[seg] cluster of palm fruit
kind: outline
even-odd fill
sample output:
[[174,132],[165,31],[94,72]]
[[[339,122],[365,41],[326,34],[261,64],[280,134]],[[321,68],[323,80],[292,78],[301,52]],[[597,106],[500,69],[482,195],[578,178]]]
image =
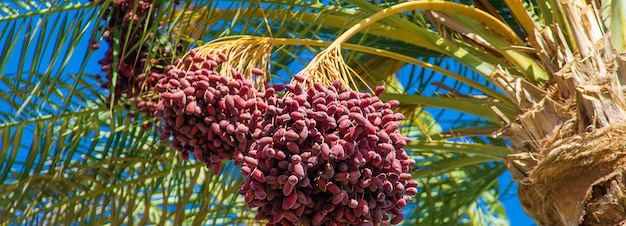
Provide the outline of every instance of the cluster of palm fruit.
[[[375,96],[350,90],[337,80],[328,87],[317,83],[304,88],[305,77],[297,75],[294,82],[285,86],[255,87],[250,77],[231,69],[230,75],[220,75],[217,70],[226,59],[225,55],[201,55],[192,50],[183,58],[166,67],[154,67],[171,61],[172,54],[183,49],[180,45],[174,50],[163,43],[154,43],[139,35],[153,23],[148,14],[154,4],[149,0],[116,0],[111,3],[104,19],[108,23],[102,37],[109,45],[105,58],[99,61],[106,76],[103,88],[114,88],[115,102],[124,94],[135,103],[138,110],[161,119],[160,140],[171,140],[171,144],[187,161],[190,154],[216,173],[220,171],[222,160],[234,159],[246,180],[239,190],[249,207],[258,207],[257,219],[267,219],[270,225],[280,224],[331,225],[398,223],[404,218],[401,210],[417,192],[417,182],[411,179],[408,168],[414,163],[403,149],[409,140],[398,131],[398,123],[404,116],[391,110],[399,104],[396,100],[384,103],[377,97],[385,88],[377,87]],[[122,51],[114,67],[113,45],[116,41]],[[251,72],[256,75],[264,75],[263,71],[256,69]],[[282,97],[277,94],[285,88],[287,93]],[[93,42],[91,48],[98,49],[97,43]],[[99,5],[104,0],[92,0]],[[148,91],[157,95],[143,95]],[[118,76],[114,79],[114,68]]]
[[[102,87],[110,89],[114,87],[111,91],[116,103],[123,95],[135,102],[138,110],[145,113],[153,113],[156,107],[156,100],[146,95],[140,95],[148,91],[151,91],[163,74],[162,68],[155,65],[168,65],[174,53],[182,51],[182,46],[173,47],[167,42],[157,42],[158,38],[151,34],[146,37],[141,36],[144,30],[156,23],[149,13],[154,4],[149,0],[117,0],[111,2],[102,18],[106,25],[101,38],[109,45],[104,58],[99,61],[102,71],[106,73],[106,79],[100,83]],[[117,65],[114,65],[114,42],[118,42],[119,53]],[[91,49],[99,49],[99,44],[92,40]],[[105,4],[104,0],[91,0],[96,4]],[[114,68],[117,75],[114,80]],[[148,58],[153,60],[148,62]]]
[[[304,77],[297,75],[294,83],[267,88],[255,86],[249,76],[231,69],[231,75],[220,75],[217,70],[227,58],[224,54],[215,56],[198,54],[192,50],[182,59],[176,60],[173,65],[168,66],[157,82],[155,91],[161,93],[155,115],[162,118],[161,140],[171,139],[172,146],[179,151],[185,160],[192,154],[196,160],[203,162],[216,173],[220,170],[221,160],[234,159],[246,180],[238,192],[245,197],[245,202],[251,207],[258,207],[257,219],[267,219],[270,224],[320,224],[400,223],[404,217],[401,210],[417,192],[417,182],[411,179],[409,168],[414,162],[403,149],[409,140],[398,131],[398,122],[404,116],[391,110],[399,104],[396,100],[384,103],[376,96],[349,90],[337,80],[328,88],[318,83],[307,89],[303,87]],[[255,75],[263,75],[262,70],[256,69],[251,71]],[[385,88],[378,87],[375,94],[380,94]],[[287,90],[281,98],[278,94],[283,89]]]
[[[398,105],[397,101],[383,102],[376,96],[349,90],[337,80],[329,88],[318,84],[305,90],[302,76],[294,76],[298,82],[286,85],[288,94],[281,98],[271,97],[267,98],[267,109],[253,134],[254,142],[245,156],[242,167],[242,173],[246,179],[240,191],[249,207],[258,207],[258,217],[269,220],[269,224],[306,225],[356,224],[389,222],[395,225],[405,219],[401,210],[416,192],[417,182],[411,179],[408,168],[414,163],[403,149],[409,139],[398,132],[398,121],[404,118],[402,114],[394,114],[391,109]],[[377,93],[383,92],[383,87],[378,87]],[[394,215],[390,220],[388,213]]]
[[244,79],[241,73],[232,70],[232,76],[219,75],[216,69],[225,60],[225,56],[221,54],[215,57],[208,55],[202,56],[191,50],[183,60],[176,60],[173,65],[167,66],[164,75],[160,76],[155,91],[161,93],[161,101],[157,103],[156,116],[162,117],[163,126],[161,130],[161,139],[165,140],[173,137],[172,146],[182,154],[183,159],[187,160],[191,152],[195,159],[204,163],[216,173],[220,172],[221,160],[231,159],[235,156],[242,156],[242,152],[249,149],[251,141],[251,134],[262,114],[265,109],[264,92],[253,89],[253,82],[249,79]]

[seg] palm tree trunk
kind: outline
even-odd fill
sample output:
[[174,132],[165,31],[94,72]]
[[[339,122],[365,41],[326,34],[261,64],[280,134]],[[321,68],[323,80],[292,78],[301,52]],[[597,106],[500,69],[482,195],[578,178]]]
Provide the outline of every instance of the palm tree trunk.
[[[526,212],[541,225],[613,225],[626,223],[626,138],[626,109],[617,66],[621,63],[616,56],[614,49],[604,38],[594,40],[592,45],[580,46],[578,52],[572,56],[570,61],[552,76],[543,89],[502,73],[495,74],[493,78],[509,82],[505,92],[516,101],[522,112],[514,121],[501,121],[504,126],[503,132],[511,136],[512,148],[516,153],[509,156],[506,163],[519,181],[519,198]],[[558,42],[542,38],[546,45],[557,46]],[[581,37],[592,43],[590,36],[580,32]]]
[[541,153],[536,161],[537,165],[519,185],[519,195],[523,208],[541,225],[613,225],[626,222],[626,200],[624,194],[624,171],[626,151],[624,147],[626,140],[620,139],[626,135],[626,125],[617,125],[599,129],[583,135],[576,135],[563,139],[545,149],[545,153]]

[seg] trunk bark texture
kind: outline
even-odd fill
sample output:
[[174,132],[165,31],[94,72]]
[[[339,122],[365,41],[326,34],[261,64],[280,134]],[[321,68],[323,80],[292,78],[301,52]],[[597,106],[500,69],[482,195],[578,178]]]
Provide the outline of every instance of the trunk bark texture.
[[[502,129],[500,134],[510,139],[514,153],[507,158],[506,163],[519,182],[519,198],[526,212],[541,225],[626,225],[626,109],[622,86],[625,81],[618,81],[625,76],[622,68],[617,68],[624,63],[611,45],[609,34],[604,32],[596,10],[592,6],[581,7],[562,1],[562,9],[569,19],[567,29],[556,24],[534,34],[529,39],[533,46],[540,46],[539,59],[551,75],[550,80],[540,85],[533,85],[502,70],[493,74],[493,79],[509,98],[516,103],[521,112],[514,120],[501,116]],[[575,41],[565,38],[566,31]]]

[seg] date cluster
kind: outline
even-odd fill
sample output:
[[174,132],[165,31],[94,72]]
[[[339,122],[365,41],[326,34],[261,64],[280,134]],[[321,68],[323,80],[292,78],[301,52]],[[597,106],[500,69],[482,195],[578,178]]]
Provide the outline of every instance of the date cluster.
[[[160,140],[171,140],[171,144],[186,161],[191,155],[216,173],[220,171],[221,163],[225,160],[233,160],[240,168],[245,180],[239,191],[248,206],[258,208],[257,218],[267,220],[269,225],[310,225],[399,224],[404,218],[402,210],[417,192],[417,182],[411,179],[410,168],[415,162],[403,149],[410,140],[399,132],[399,122],[405,118],[402,114],[392,112],[400,103],[394,100],[385,103],[377,96],[384,91],[384,87],[378,87],[373,95],[350,90],[338,80],[327,86],[317,83],[308,88],[304,86],[306,78],[299,75],[294,76],[294,81],[288,84],[269,87],[255,87],[250,75],[244,75],[232,69],[230,75],[220,75],[218,69],[226,59],[226,55],[200,55],[192,50],[183,58],[166,67],[164,73],[159,75],[155,89],[160,95],[154,115],[160,117],[162,122]],[[259,68],[251,71],[255,75],[265,74]]]

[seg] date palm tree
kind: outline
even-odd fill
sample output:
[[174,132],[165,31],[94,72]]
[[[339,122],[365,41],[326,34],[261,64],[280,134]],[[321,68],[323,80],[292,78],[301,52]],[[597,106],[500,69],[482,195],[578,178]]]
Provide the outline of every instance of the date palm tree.
[[[507,224],[499,197],[503,193],[497,179],[508,168],[519,182],[519,197],[526,210],[540,225],[617,224],[626,218],[623,208],[623,130],[621,126],[624,110],[621,83],[624,78],[624,33],[620,25],[622,1],[599,2],[523,1],[472,1],[463,4],[443,1],[413,2],[348,0],[344,1],[179,1],[153,1],[143,29],[128,28],[128,33],[117,32],[110,45],[95,51],[89,49],[104,35],[114,0],[95,4],[84,1],[16,1],[0,2],[0,89],[0,222],[42,224],[88,223],[93,224],[260,224],[237,192],[242,180],[235,165],[225,162],[221,174],[214,174],[196,161],[183,161],[167,142],[159,142],[156,130],[146,126],[159,120],[137,112],[130,97],[99,87],[100,66],[95,63],[104,56],[104,48],[111,48],[113,63],[125,59],[135,50],[145,50],[147,62],[163,60],[157,51],[168,51],[171,60],[183,54],[175,48],[188,49],[212,40],[253,40],[272,44],[268,83],[283,83],[317,53],[347,31],[351,38],[342,43],[344,59],[366,83],[361,88],[384,85],[388,88],[381,98],[400,100],[399,110],[407,116],[402,128],[404,134],[413,139],[406,147],[417,163],[412,173],[419,182],[419,193],[405,209],[405,224]],[[118,78],[118,68],[113,68],[112,79]]]

